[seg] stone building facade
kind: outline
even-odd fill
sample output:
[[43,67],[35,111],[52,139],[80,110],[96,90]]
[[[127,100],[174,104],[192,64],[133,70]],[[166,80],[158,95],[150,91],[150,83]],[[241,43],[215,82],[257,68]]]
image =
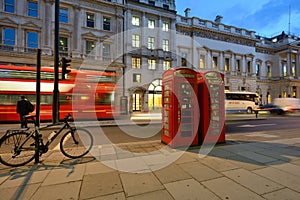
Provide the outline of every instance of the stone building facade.
[[[217,16],[215,20],[208,20],[190,16],[190,9],[186,10],[185,16],[176,14],[175,0],[61,0],[59,20],[60,24],[59,41],[60,57],[72,58],[72,68],[87,68],[95,70],[106,70],[115,71],[120,77],[116,91],[116,104],[124,104],[129,112],[139,111],[160,110],[161,104],[161,78],[164,71],[172,67],[180,66],[192,68],[196,70],[209,69],[217,70],[225,74],[225,90],[257,92],[261,97],[263,103],[270,103],[275,97],[293,97],[300,98],[300,38],[284,33],[275,37],[267,38],[257,36],[254,31],[223,24],[221,16]],[[54,0],[0,0],[0,64],[9,65],[23,65],[36,66],[36,49],[40,48],[42,52],[42,66],[53,66],[54,44]]]

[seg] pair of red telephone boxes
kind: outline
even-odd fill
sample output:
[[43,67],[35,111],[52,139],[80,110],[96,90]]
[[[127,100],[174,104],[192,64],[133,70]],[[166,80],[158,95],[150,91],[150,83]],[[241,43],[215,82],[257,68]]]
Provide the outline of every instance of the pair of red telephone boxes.
[[162,142],[167,144],[172,147],[190,146],[211,143],[220,143],[225,142],[225,114],[224,75],[221,73],[216,71],[208,70],[197,72],[189,68],[171,68],[163,74],[162,81],[163,88],[162,93]]

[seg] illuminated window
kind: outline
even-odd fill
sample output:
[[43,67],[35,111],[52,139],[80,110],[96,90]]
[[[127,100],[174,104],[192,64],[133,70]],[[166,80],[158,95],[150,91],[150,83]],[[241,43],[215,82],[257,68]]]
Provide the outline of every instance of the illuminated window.
[[151,19],[149,19],[148,22],[148,28],[150,29],[154,29],[155,25],[155,21]]
[[171,68],[171,61],[165,61],[167,60],[163,61],[163,70],[167,70]]
[[137,16],[133,16],[132,19],[132,25],[139,26],[140,26],[140,18]]
[[132,57],[132,68],[141,68],[141,58],[139,57]]
[[163,51],[169,51],[169,40],[165,39],[163,39],[163,47],[162,45]]
[[141,74],[133,74],[133,82],[141,82]]
[[205,55],[200,55],[200,69],[204,69],[205,67]]
[[155,48],[155,38],[153,37],[148,37],[148,49],[154,50]]
[[134,34],[132,36],[132,47],[140,47],[140,35]]
[[225,58],[225,71],[228,72],[230,71],[230,59],[229,58]]
[[283,63],[283,77],[286,77],[287,75],[287,68],[286,63]]
[[267,77],[270,78],[271,78],[272,75],[271,70],[271,66],[268,65],[267,68]]
[[169,23],[167,22],[163,22],[163,25],[162,30],[166,32],[170,31],[169,30]]
[[156,68],[156,60],[154,59],[148,59],[148,69],[151,70],[155,70]]

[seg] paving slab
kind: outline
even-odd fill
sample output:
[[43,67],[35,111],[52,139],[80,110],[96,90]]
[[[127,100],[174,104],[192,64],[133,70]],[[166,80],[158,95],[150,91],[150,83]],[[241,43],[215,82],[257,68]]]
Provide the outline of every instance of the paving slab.
[[234,163],[228,162],[228,159],[223,159],[215,157],[209,156],[204,157],[206,158],[200,158],[199,161],[203,164],[219,172],[226,171],[239,168],[238,166],[233,164]]
[[40,183],[35,183],[37,184],[30,184],[24,185],[17,187],[2,188],[0,189],[1,199],[3,200],[7,200],[24,199],[31,199],[31,198],[36,191],[37,191],[40,186]]
[[117,193],[103,196],[92,198],[88,200],[126,200],[124,192],[119,192],[121,193]]
[[266,167],[266,168],[255,170],[253,172],[259,175],[269,179],[280,184],[285,186],[296,191],[300,191],[300,177],[281,170],[277,169],[273,167]]
[[223,173],[224,175],[233,180],[239,184],[244,186],[249,189],[259,194],[263,194],[285,188],[283,186],[270,180],[248,171],[244,169],[234,169],[236,170],[232,170],[224,172]]
[[39,187],[35,194],[29,199],[31,200],[45,200],[64,199],[78,199],[79,194],[80,190],[81,182],[79,181],[75,181],[77,182],[71,182],[53,185],[47,185]]
[[162,200],[173,200],[173,197],[165,190],[157,190],[157,191],[146,193],[139,195],[133,196],[126,199],[128,200],[155,200],[153,199]]
[[193,199],[198,200],[196,199],[211,200],[219,200],[219,198],[212,192],[207,189],[197,181],[193,179],[187,179],[189,180],[185,180],[164,184],[164,185],[168,191],[174,198],[176,200],[189,200]]
[[84,175],[95,174],[102,173],[106,173],[113,172],[116,170],[112,168],[107,166],[101,162],[99,161],[94,161],[96,162],[91,162],[86,164],[85,172]]
[[223,175],[204,165],[199,162],[191,162],[187,163],[179,164],[180,167],[189,174],[195,179],[200,182],[206,180],[217,178],[223,176]]
[[161,182],[165,184],[166,183],[173,182],[181,180],[190,179],[191,177],[191,175],[190,175],[179,167],[177,165],[173,164],[166,167],[156,171],[154,171],[154,173],[160,181]]
[[133,196],[145,193],[164,189],[164,188],[160,182],[153,173],[140,173],[136,174],[130,173],[121,173],[120,175],[122,183],[126,196],[127,197]]
[[220,178],[219,178],[207,181],[201,182],[203,185],[213,192],[222,199],[239,200],[249,200],[247,199],[256,200],[261,200],[265,199],[263,198],[257,194],[242,186],[226,177],[222,177]]
[[77,181],[81,181],[83,178],[83,177],[85,170],[85,165],[83,164],[79,164],[77,165],[68,165],[70,166],[65,165],[57,168],[53,168],[45,179],[42,184],[42,186],[48,185],[52,185],[69,182]]
[[5,182],[4,182],[0,185],[0,189],[14,187],[18,187],[24,185],[37,183],[41,183],[45,180],[48,175],[50,171],[51,170],[38,170],[33,168],[33,169],[21,171],[19,173],[15,173],[13,174],[8,178],[7,178]]
[[85,175],[83,179],[82,184],[80,195],[81,200],[82,199],[86,199],[93,198],[110,194],[118,193],[123,191],[123,190],[120,178],[118,173],[116,172],[109,172],[107,173],[102,173]]
[[300,193],[294,191],[287,188],[284,189],[276,191],[263,195],[264,198],[270,200],[299,200],[300,198]]

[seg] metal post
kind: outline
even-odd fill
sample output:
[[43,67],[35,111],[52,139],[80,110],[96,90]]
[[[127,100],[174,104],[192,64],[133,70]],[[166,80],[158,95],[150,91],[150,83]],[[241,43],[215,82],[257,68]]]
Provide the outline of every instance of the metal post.
[[41,49],[37,49],[37,65],[36,82],[36,123],[39,128],[40,125],[40,86],[41,76],[40,78],[41,70]]
[[54,48],[54,86],[53,95],[52,114],[52,122],[54,123],[58,123],[59,119],[59,89],[58,85],[59,79],[59,0],[55,0],[55,29]]
[[[35,123],[38,128],[40,125],[40,85],[41,63],[41,49],[37,49],[37,63],[36,80],[36,123]],[[39,163],[39,134],[36,130],[35,134],[35,149],[36,147],[35,154],[35,162],[36,164]],[[34,128],[36,129],[36,127]]]

